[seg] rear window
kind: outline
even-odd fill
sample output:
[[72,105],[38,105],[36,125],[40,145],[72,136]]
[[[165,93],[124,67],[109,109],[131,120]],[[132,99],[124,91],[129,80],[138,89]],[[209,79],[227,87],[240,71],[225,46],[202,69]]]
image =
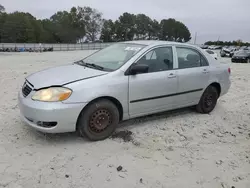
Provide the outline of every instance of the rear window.
[[197,51],[193,49],[185,47],[176,47],[177,54],[178,60],[178,68],[181,69],[191,68],[203,66],[208,66],[208,63],[206,59]]

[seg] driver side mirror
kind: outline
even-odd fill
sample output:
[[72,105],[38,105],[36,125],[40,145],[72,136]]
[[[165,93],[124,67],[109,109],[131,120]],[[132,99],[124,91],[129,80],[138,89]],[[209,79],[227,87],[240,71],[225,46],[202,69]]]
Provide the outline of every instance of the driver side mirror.
[[142,73],[147,73],[149,68],[149,66],[145,64],[135,64],[135,65],[131,67],[130,72],[131,75],[134,75]]

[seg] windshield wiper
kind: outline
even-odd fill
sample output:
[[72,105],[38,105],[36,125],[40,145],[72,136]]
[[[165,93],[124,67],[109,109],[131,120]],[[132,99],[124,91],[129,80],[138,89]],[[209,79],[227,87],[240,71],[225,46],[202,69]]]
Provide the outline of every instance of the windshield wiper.
[[104,68],[104,67],[91,63],[84,63],[88,66],[90,66],[100,70],[103,70]]
[[77,62],[76,63],[84,66],[93,68],[101,70],[104,70],[104,67],[97,65],[93,63],[87,63],[82,60],[81,60]]

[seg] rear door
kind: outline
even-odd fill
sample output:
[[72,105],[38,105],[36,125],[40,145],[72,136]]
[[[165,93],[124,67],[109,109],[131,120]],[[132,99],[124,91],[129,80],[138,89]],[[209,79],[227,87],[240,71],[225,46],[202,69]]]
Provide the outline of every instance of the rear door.
[[174,95],[177,91],[177,83],[176,70],[173,69],[176,67],[176,61],[174,65],[174,62],[172,46],[167,47],[158,47],[153,49],[149,51],[135,63],[137,64],[145,64],[149,66],[149,71],[146,73],[134,75],[129,75],[129,113],[131,117],[133,117],[148,114],[170,109],[175,102]]
[[191,105],[196,104],[198,103],[203,92],[208,83],[210,74],[209,70],[210,71],[208,62],[204,56],[199,52],[196,49],[187,47],[175,47],[176,51],[178,64],[178,70],[177,74],[178,78],[178,88],[177,92],[178,96],[178,103],[176,104],[178,107]]

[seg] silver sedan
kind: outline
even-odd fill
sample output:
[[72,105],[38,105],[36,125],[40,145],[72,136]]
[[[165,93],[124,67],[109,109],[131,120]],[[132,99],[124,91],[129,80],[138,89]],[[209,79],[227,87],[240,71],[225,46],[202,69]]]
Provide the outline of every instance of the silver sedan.
[[23,119],[28,125],[40,131],[50,133],[72,132],[77,131],[91,140],[101,140],[110,136],[117,126],[120,121],[169,110],[191,106],[196,106],[197,111],[201,113],[209,113],[215,108],[218,98],[227,93],[231,85],[230,78],[230,67],[226,64],[221,64],[211,56],[198,47],[187,44],[161,41],[134,41],[130,42],[117,43],[95,53],[83,59],[68,65],[47,69],[33,74],[27,77],[23,86],[18,95],[20,111]]

